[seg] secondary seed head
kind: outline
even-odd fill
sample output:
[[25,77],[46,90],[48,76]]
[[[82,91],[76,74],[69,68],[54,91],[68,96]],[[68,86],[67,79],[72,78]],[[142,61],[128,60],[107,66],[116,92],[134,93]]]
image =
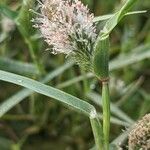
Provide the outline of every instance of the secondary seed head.
[[136,123],[132,131],[130,132],[129,137],[129,149],[133,150],[136,149],[146,150],[150,149],[150,114],[145,115],[137,124]]

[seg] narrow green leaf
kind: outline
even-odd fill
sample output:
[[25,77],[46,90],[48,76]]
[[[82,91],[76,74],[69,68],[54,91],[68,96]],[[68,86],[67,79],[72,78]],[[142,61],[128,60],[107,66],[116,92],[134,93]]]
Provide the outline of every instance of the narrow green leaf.
[[53,78],[58,76],[64,72],[66,70],[72,67],[75,63],[74,61],[68,60],[66,63],[54,70],[50,73],[48,74],[47,75],[44,79],[41,80],[42,83],[46,83],[53,79]]
[[88,74],[77,76],[79,77],[74,77],[74,78],[66,81],[57,85],[56,87],[60,89],[64,88],[76,83],[88,78],[92,78],[94,75],[91,73],[86,73]]
[[136,48],[133,51],[135,52],[124,55],[120,56],[117,58],[116,58],[110,62],[110,70],[114,70],[125,67],[126,66],[131,64],[136,63],[142,60],[150,58],[150,46],[149,44],[147,45],[140,46]]
[[[107,20],[111,18],[111,16],[112,18],[114,14],[108,14],[106,15],[98,16],[94,18],[93,22],[98,22]],[[142,14],[148,12],[145,10],[142,10],[138,11],[132,11],[125,14],[125,16],[138,14]]]
[[142,14],[147,12],[147,10],[143,10],[139,11],[135,11],[126,13],[125,16],[138,14]]
[[[0,106],[0,117],[2,116],[17,104],[30,95],[33,94],[33,91],[28,89],[24,89],[20,91],[14,94],[14,95],[9,98],[5,100],[4,101]],[[62,73],[67,69],[71,67],[74,63],[75,62],[70,62],[70,61],[68,62],[55,70],[49,73],[45,78],[41,80],[42,83],[46,83],[53,79],[55,77]]]
[[111,18],[114,14],[108,14],[106,15],[98,16],[93,19],[93,22],[98,22],[107,20]]
[[0,106],[0,117],[1,117],[12,108],[19,103],[28,96],[33,93],[33,92],[27,89],[24,89],[20,91],[16,93],[14,93],[16,94],[12,96],[4,101]]
[[113,15],[106,23],[102,31],[101,31],[99,36],[101,37],[98,39],[98,40],[107,38],[110,33],[116,26],[120,21],[128,12],[129,10],[137,0],[127,0],[120,10]]
[[[36,92],[52,98],[69,106],[70,106],[75,109],[75,110],[83,113],[90,117],[91,113],[95,112],[95,108],[93,106],[86,102],[81,100],[80,99],[73,96],[64,92],[49,86],[43,84],[39,82],[22,76],[7,72],[3,71],[0,71],[0,80],[16,84],[27,88],[32,90]],[[3,111],[5,108],[6,107],[1,107],[0,112],[0,114],[4,112]]]
[[126,91],[122,96],[115,104],[115,105],[119,107],[124,106],[122,105],[126,102],[127,104],[129,99],[130,101],[130,99],[133,95],[133,94],[139,90],[144,80],[144,77],[140,77],[137,81],[135,81],[129,85],[128,89]]
[[[7,72],[3,71],[0,71],[0,80],[16,84],[27,88],[36,92],[52,98],[68,106],[81,113],[81,112],[86,115],[90,118],[92,127],[94,134],[95,139],[96,141],[96,145],[103,142],[103,140],[102,142],[103,136],[98,137],[97,134],[97,133],[101,133],[98,135],[102,135],[102,129],[98,117],[97,119],[97,114],[95,109],[94,106],[78,98],[64,92],[49,86],[43,84],[39,82],[22,76]],[[2,103],[4,104],[0,105],[0,118],[8,109],[6,108],[10,107],[9,108],[13,106],[15,104],[10,102],[12,102],[13,101],[7,101],[7,103]],[[25,95],[26,97],[26,95],[28,91],[24,92]],[[24,94],[22,93],[19,95],[21,96]],[[96,134],[96,138],[95,136]]]
[[93,131],[94,136],[97,150],[103,150],[103,146],[104,148],[103,143],[103,134],[102,127],[100,123],[98,118],[91,118],[90,120]]
[[12,72],[25,75],[35,75],[33,76],[39,75],[39,73],[36,67],[35,66],[35,65],[29,63],[25,63],[18,61],[3,57],[0,57],[0,69],[6,71]]
[[131,8],[135,3],[136,2],[138,1],[136,0],[128,0],[126,1],[125,1],[123,6],[122,7],[119,12],[120,14],[120,18],[122,18]]

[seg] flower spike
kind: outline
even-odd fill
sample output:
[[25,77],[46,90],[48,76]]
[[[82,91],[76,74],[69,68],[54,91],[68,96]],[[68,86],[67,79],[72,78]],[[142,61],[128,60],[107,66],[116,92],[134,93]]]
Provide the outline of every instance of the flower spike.
[[86,68],[86,70],[91,70],[92,66],[92,64],[93,46],[97,36],[96,32],[96,28],[93,22],[94,15],[89,13],[89,9],[85,6],[78,0],[44,0],[43,3],[39,2],[40,8],[39,6],[41,15],[36,18],[34,26],[40,29],[41,33],[45,40],[51,48],[53,53],[55,54],[62,53],[67,55],[73,57],[78,64],[83,68]]

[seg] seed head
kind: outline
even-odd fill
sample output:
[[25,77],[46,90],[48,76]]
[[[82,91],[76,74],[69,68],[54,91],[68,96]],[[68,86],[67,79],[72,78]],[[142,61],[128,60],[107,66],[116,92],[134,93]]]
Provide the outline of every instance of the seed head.
[[89,14],[89,9],[85,6],[78,0],[45,0],[39,4],[40,10],[40,15],[33,21],[36,22],[35,27],[39,28],[45,40],[48,44],[52,50],[53,54],[62,53],[71,56],[77,61],[77,63],[84,67],[90,68],[91,64],[90,59],[91,61],[92,57],[93,46],[96,39],[95,26],[93,23],[93,18],[94,18],[93,14]]
[[129,149],[134,150],[149,150],[150,148],[150,114],[145,115],[137,124],[136,123],[129,135]]

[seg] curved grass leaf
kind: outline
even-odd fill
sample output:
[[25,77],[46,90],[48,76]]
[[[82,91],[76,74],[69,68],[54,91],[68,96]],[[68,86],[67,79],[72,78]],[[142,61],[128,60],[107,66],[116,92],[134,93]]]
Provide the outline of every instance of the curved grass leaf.
[[[27,97],[32,94],[33,94],[33,91],[28,89],[24,89],[16,93],[12,96],[9,98],[5,100],[4,101],[0,106],[1,110],[3,108],[6,108],[0,113],[0,117],[4,115],[7,112],[13,107]],[[70,62],[70,61],[68,62],[55,70],[49,73],[45,78],[41,80],[42,83],[46,83],[48,82],[57,76],[62,73],[67,69],[71,67],[74,63],[75,62]]]
[[[52,98],[70,107],[79,112],[81,112],[88,116],[90,119],[93,131],[97,131],[98,132],[94,132],[94,137],[96,142],[97,148],[98,146],[99,145],[103,145],[103,140],[102,129],[101,125],[97,116],[96,110],[95,110],[94,106],[78,98],[64,92],[49,86],[43,84],[39,82],[22,76],[0,70],[0,80],[16,84],[27,88],[36,92]],[[5,109],[8,110],[7,107],[11,108],[14,104],[10,103],[13,101],[7,101],[7,103],[3,103],[0,107],[0,116],[1,116],[6,112]],[[29,92],[27,91],[23,93],[26,95]],[[24,94],[22,93],[18,96],[22,96]],[[98,135],[96,134],[99,133]],[[99,136],[100,135],[102,136]]]
[[123,67],[131,64],[136,63],[140,61],[145,59],[150,58],[150,46],[149,44],[147,45],[140,46],[134,50],[132,51],[136,51],[134,53],[130,53],[125,55],[119,56],[117,59],[116,57],[114,61],[113,59],[110,63],[110,70],[115,70],[120,68],[124,68]]
[[[108,14],[106,15],[98,16],[94,18],[93,22],[98,22],[107,20],[111,18],[111,16],[112,18],[114,14]],[[147,11],[146,10],[143,10],[139,11],[132,11],[125,14],[124,16],[132,15],[146,13]]]
[[0,57],[0,69],[6,71],[12,72],[25,75],[35,75],[33,76],[39,75],[39,72],[35,66],[35,65],[27,63],[25,63],[18,61],[13,60],[8,58]]
[[4,101],[0,106],[0,117],[1,117],[6,113],[12,108],[19,103],[29,95],[33,93],[32,91],[27,89],[24,89],[20,91],[16,93],[14,93],[16,94],[12,96]]
[[98,22],[107,20],[111,18],[114,14],[109,14],[105,15],[94,17],[93,22]]
[[[81,100],[80,99],[73,96],[64,92],[49,86],[43,84],[39,82],[22,76],[7,72],[3,71],[0,71],[0,80],[16,84],[27,88],[36,92],[52,98],[69,106],[70,106],[75,109],[75,110],[83,113],[90,117],[91,113],[94,112],[95,112],[95,108],[93,106],[86,102]],[[0,108],[0,114],[4,113],[3,112],[3,110],[5,110],[7,106],[2,105]]]
[[111,32],[116,26],[120,21],[128,12],[129,10],[137,0],[127,0],[120,10],[113,15],[106,23],[103,29],[100,33],[99,38],[98,37],[97,42],[100,40],[107,38],[108,36]]

